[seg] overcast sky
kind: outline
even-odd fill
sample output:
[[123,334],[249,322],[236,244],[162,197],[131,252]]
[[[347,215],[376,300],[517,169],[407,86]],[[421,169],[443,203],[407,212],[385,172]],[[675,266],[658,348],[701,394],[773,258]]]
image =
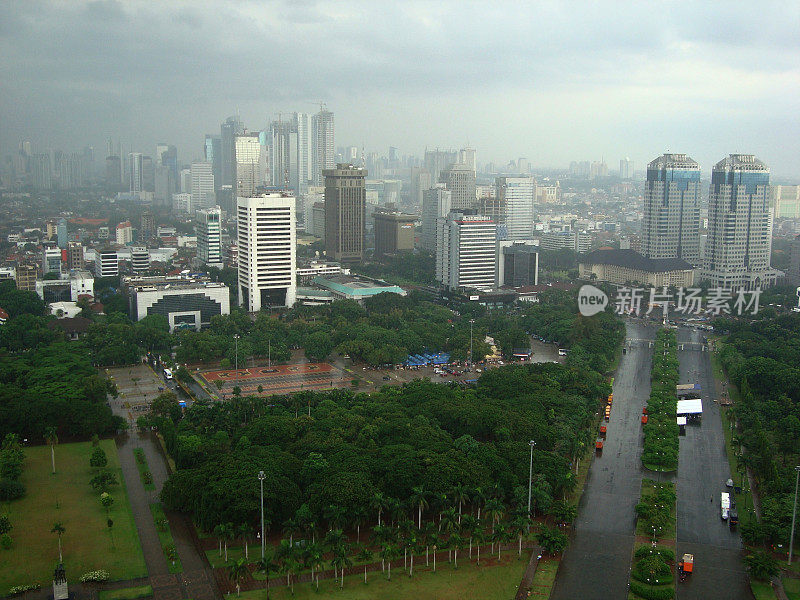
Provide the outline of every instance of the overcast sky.
[[181,162],[202,156],[203,133],[219,133],[220,122],[238,110],[248,129],[260,129],[280,112],[315,111],[322,99],[335,114],[336,145],[358,145],[385,153],[392,144],[403,154],[421,154],[425,148],[475,146],[480,162],[526,157],[536,166],[566,166],[570,160],[606,160],[612,170],[626,154],[641,165],[665,151],[686,152],[700,162],[705,173],[728,152],[753,152],[770,165],[775,176],[800,176],[800,2],[563,2],[552,3],[399,1],[178,2],[1,0],[0,5],[0,154],[15,152],[20,139],[32,140],[35,152],[51,147],[70,151],[91,143],[101,158],[107,137],[122,138],[123,148],[152,153],[157,142],[176,143]]

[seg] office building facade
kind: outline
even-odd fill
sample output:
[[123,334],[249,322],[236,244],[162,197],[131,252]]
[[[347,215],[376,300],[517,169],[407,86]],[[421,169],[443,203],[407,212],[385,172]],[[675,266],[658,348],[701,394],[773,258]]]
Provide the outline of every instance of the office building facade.
[[[219,188],[225,185],[234,186],[235,184],[234,176],[235,170],[234,162],[235,152],[235,136],[244,132],[244,127],[238,116],[230,116],[221,124],[220,147],[220,165],[221,181],[214,182]],[[213,163],[209,162],[212,166],[212,178],[213,176]]]
[[780,273],[770,267],[772,239],[772,213],[770,206],[769,168],[753,155],[741,154],[732,154],[714,165],[709,193],[708,231],[701,277],[713,287],[732,289],[744,288],[751,289],[773,285]]
[[136,194],[144,191],[143,156],[141,153],[129,153],[128,158],[128,174],[129,190],[131,194]]
[[471,288],[482,290],[492,289],[495,284],[496,272],[496,245],[497,241],[496,224],[490,219],[473,211],[451,211],[447,216],[438,220],[437,227],[436,271],[437,280],[448,289]]
[[436,186],[423,191],[421,243],[422,247],[434,253],[436,248],[437,225],[438,219],[446,217],[450,213],[452,206],[452,192],[448,190],[444,184],[437,184]]
[[444,183],[451,192],[451,204],[452,210],[474,209],[477,205],[476,188],[476,174],[469,166],[462,164],[456,163],[451,165],[440,173],[440,182]]
[[351,165],[339,164],[336,169],[324,169],[325,184],[324,188],[325,200],[325,233],[326,253],[328,258],[340,262],[359,262],[363,259],[366,210],[366,192],[365,179],[367,174],[367,170]]
[[531,240],[533,235],[535,209],[534,205],[536,193],[534,180],[532,176],[524,177],[496,177],[496,196],[504,214],[503,222],[505,223],[507,232],[507,240]]
[[119,275],[119,260],[116,250],[112,248],[106,248],[99,250],[95,250],[94,274],[96,278],[107,277],[114,277]]
[[644,197],[642,226],[641,235],[643,256],[654,259],[680,258],[698,267],[700,262],[699,246],[700,242],[700,169],[699,164],[685,154],[665,154],[648,163]]
[[416,216],[388,211],[378,210],[373,214],[374,222],[375,255],[379,256],[396,253],[402,251],[413,251],[415,238],[415,226]]
[[208,208],[216,206],[215,185],[213,174],[213,168],[211,163],[204,161],[196,161],[191,164],[191,206],[190,213],[199,209]]
[[335,168],[334,113],[323,108],[313,116],[311,124],[312,128],[312,162],[313,184],[319,186],[324,185],[324,171]]
[[538,285],[538,247],[529,242],[508,240],[509,241],[498,241],[497,248],[497,287],[518,287]]
[[237,197],[249,197],[255,195],[257,187],[263,186],[264,182],[262,167],[262,148],[258,133],[236,134],[234,141],[234,166],[235,188]]
[[198,210],[196,214],[197,256],[207,267],[223,268],[221,237],[221,210],[219,206],[211,208]]
[[69,241],[67,247],[67,264],[69,270],[77,269],[81,270],[85,268],[84,251],[83,245],[77,241]]
[[36,266],[32,265],[17,265],[15,272],[15,280],[17,289],[24,291],[35,291],[36,289],[37,274],[38,270]]
[[293,306],[296,296],[296,238],[295,197],[288,193],[270,193],[254,197],[237,199],[238,251],[238,290],[239,304],[249,311],[254,312],[273,306]]

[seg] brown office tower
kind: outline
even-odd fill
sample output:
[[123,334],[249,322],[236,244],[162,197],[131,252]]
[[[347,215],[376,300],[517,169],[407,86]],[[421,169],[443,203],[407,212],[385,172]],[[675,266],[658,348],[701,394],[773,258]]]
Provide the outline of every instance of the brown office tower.
[[32,265],[18,265],[16,268],[16,283],[17,289],[25,291],[36,291],[37,267]]
[[395,254],[399,251],[412,251],[414,247],[415,230],[414,223],[417,218],[413,215],[392,212],[376,211],[374,215],[375,226],[374,230],[375,240],[375,255]]
[[366,196],[365,179],[367,173],[365,169],[346,164],[338,164],[335,169],[323,169],[325,184],[324,188],[325,206],[325,233],[326,253],[328,258],[340,262],[360,262],[363,256]]
[[67,255],[68,269],[85,269],[84,252],[83,244],[77,241],[68,241]]

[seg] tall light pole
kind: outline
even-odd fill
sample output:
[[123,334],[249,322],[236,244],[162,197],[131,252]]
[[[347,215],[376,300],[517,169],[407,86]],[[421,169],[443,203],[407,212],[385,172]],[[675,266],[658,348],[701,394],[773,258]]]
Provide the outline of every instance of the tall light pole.
[[800,483],[800,466],[795,466],[796,476],[796,484],[793,511],[792,524],[790,538],[789,554],[788,561],[788,565],[791,566],[793,545],[795,526],[797,504],[798,492],[798,483]]
[[469,360],[470,368],[472,368],[474,363],[473,362],[473,325],[475,321],[474,319],[469,319],[470,327],[470,343]]
[[266,476],[262,469],[258,474],[258,478],[260,482],[260,495],[261,517],[261,557],[263,561],[265,554],[265,538],[264,515],[264,508],[263,485],[264,480]]
[[530,450],[530,455],[529,476],[528,497],[527,510],[529,519],[531,515],[531,508],[532,474],[532,467],[533,451],[536,444],[534,440],[529,440]]
[[235,346],[235,385],[238,386],[238,341],[240,338],[240,334],[234,334]]

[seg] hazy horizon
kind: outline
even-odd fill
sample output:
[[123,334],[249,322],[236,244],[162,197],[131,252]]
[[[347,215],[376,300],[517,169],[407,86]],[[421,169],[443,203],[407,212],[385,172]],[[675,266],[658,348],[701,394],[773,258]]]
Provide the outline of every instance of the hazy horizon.
[[538,168],[566,167],[571,160],[606,160],[611,171],[628,155],[639,169],[662,152],[685,152],[699,162],[706,177],[714,163],[733,152],[754,153],[769,165],[776,178],[800,176],[800,60],[800,4],[785,2],[759,3],[755,19],[753,3],[659,3],[657,11],[648,3],[543,4],[446,2],[370,3],[281,2],[171,3],[102,0],[93,2],[15,1],[0,3],[0,156],[15,152],[20,141],[30,139],[36,152],[49,148],[73,151],[92,144],[100,161],[109,137],[121,140],[125,151],[154,152],[157,141],[177,145],[181,163],[201,157],[204,133],[219,133],[219,123],[237,110],[248,129],[261,129],[280,112],[316,112],[322,100],[335,114],[336,144],[386,153],[391,144],[402,154],[422,155],[425,148],[475,147],[479,161],[502,165],[522,155]]

